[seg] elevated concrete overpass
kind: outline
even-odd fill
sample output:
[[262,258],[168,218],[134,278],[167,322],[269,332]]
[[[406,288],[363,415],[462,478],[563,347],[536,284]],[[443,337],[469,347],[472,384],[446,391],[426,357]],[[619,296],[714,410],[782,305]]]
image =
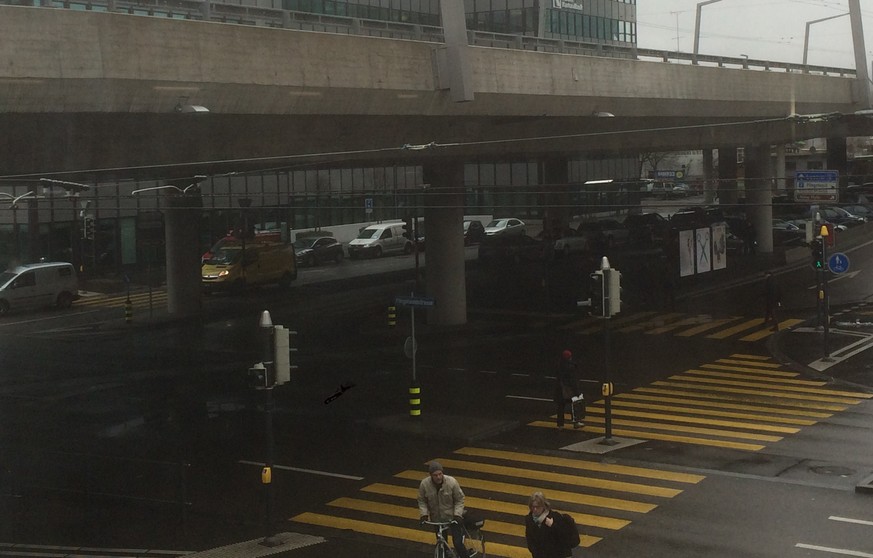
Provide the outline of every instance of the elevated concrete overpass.
[[[474,101],[455,103],[448,89],[443,47],[435,43],[58,9],[0,5],[4,30],[0,52],[0,123],[5,131],[0,138],[0,175],[134,167],[288,156],[309,164],[375,161],[414,162],[436,157],[498,157],[552,155],[589,151],[626,152],[783,142],[812,137],[870,134],[868,119],[847,117],[822,123],[785,120],[786,115],[836,112],[848,114],[865,107],[852,72],[841,75],[711,66],[469,46]],[[209,113],[180,114],[173,111],[181,98],[209,108]],[[216,163],[196,172],[208,172],[241,165]],[[408,150],[401,146],[433,144],[432,150]],[[596,112],[614,113],[615,118],[593,119]]]
[[[463,216],[463,161],[523,158],[559,159],[590,151],[611,154],[758,145],[746,154],[746,177],[764,177],[770,145],[808,138],[873,135],[871,120],[854,112],[868,107],[869,86],[847,73],[766,70],[572,54],[466,45],[472,99],[460,103],[449,85],[455,69],[443,44],[421,40],[393,39],[61,9],[0,5],[4,33],[0,37],[0,178],[53,176],[89,181],[142,177],[153,178],[242,171],[290,164],[314,166],[420,164],[436,195],[424,214],[428,222],[428,263],[441,272],[428,274],[428,290],[440,303],[433,311],[436,323],[453,324],[466,322],[463,247],[459,224]],[[191,251],[198,239],[199,194],[167,196],[166,223],[169,311],[185,315],[199,311],[199,255]],[[176,112],[179,102],[207,107],[209,112]],[[755,221],[758,230],[769,230],[768,215]],[[819,113],[830,115],[822,118],[787,117]],[[595,113],[612,113],[614,118],[595,118]],[[760,197],[753,202],[762,207],[770,202]]]

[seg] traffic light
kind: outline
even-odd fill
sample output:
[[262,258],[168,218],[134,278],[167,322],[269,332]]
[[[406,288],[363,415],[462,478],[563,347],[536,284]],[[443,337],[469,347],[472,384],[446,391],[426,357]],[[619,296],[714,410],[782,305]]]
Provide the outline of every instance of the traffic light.
[[292,369],[296,368],[292,363],[291,353],[296,352],[296,348],[292,346],[291,339],[291,335],[296,335],[296,331],[292,331],[279,324],[274,327],[274,356],[275,378],[274,385],[280,385],[290,382]]
[[589,287],[591,306],[591,316],[602,317],[606,316],[604,305],[606,292],[605,291],[604,273],[601,269],[591,274],[591,281]]
[[618,270],[612,269],[602,270],[606,277],[606,293],[607,303],[605,303],[606,309],[605,316],[613,316],[621,311],[621,274]]
[[248,369],[247,376],[247,383],[249,387],[259,389],[264,389],[269,387],[268,380],[268,372],[263,362],[260,362],[255,364],[252,368]]
[[95,235],[95,221],[93,217],[89,216],[85,216],[83,219],[83,223],[82,236],[85,239],[93,240]]
[[815,239],[812,243],[812,260],[813,266],[815,270],[824,270],[824,260],[823,239]]
[[413,221],[411,217],[407,217],[404,219],[403,230],[403,236],[410,240],[414,240]]

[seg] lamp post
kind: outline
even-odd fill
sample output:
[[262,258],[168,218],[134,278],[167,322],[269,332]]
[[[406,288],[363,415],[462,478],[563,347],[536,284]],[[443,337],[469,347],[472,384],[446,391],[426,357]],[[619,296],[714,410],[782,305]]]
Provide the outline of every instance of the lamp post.
[[803,60],[802,64],[805,66],[807,65],[809,41],[810,29],[811,25],[817,23],[849,15],[849,12],[841,14],[827,17],[819,19],[806,22],[804,41],[803,56]]
[[701,8],[706,5],[721,1],[722,0],[706,0],[708,1],[701,2],[697,4],[696,9],[695,26],[694,39],[692,63],[697,65],[697,58],[699,50],[700,27],[701,19]]

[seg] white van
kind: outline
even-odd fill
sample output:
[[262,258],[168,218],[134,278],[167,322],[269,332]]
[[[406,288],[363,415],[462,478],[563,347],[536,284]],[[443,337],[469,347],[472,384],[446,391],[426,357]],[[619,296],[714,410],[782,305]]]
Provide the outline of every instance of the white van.
[[77,278],[72,264],[64,262],[53,262],[22,265],[3,272],[0,276],[0,315],[5,315],[13,309],[55,306],[62,308],[69,308],[73,301],[79,298]]
[[353,259],[366,256],[377,257],[394,252],[408,254],[413,251],[413,242],[404,236],[403,223],[395,223],[371,225],[362,229],[357,237],[349,242],[348,248],[349,256]]

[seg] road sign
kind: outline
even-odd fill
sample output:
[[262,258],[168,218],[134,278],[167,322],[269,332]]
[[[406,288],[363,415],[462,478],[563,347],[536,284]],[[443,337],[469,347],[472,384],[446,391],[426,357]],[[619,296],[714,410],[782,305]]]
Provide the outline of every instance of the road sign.
[[365,213],[369,214],[372,213],[373,209],[373,198],[365,198]]
[[831,255],[828,260],[828,267],[832,273],[841,274],[847,272],[850,267],[850,259],[843,253],[838,252]]
[[395,303],[397,306],[412,307],[432,307],[436,304],[432,297],[423,297],[409,296],[407,297],[395,297]]
[[826,170],[818,171],[795,171],[795,201],[805,201],[809,202],[826,201],[832,201],[834,202],[838,200],[838,171]]

